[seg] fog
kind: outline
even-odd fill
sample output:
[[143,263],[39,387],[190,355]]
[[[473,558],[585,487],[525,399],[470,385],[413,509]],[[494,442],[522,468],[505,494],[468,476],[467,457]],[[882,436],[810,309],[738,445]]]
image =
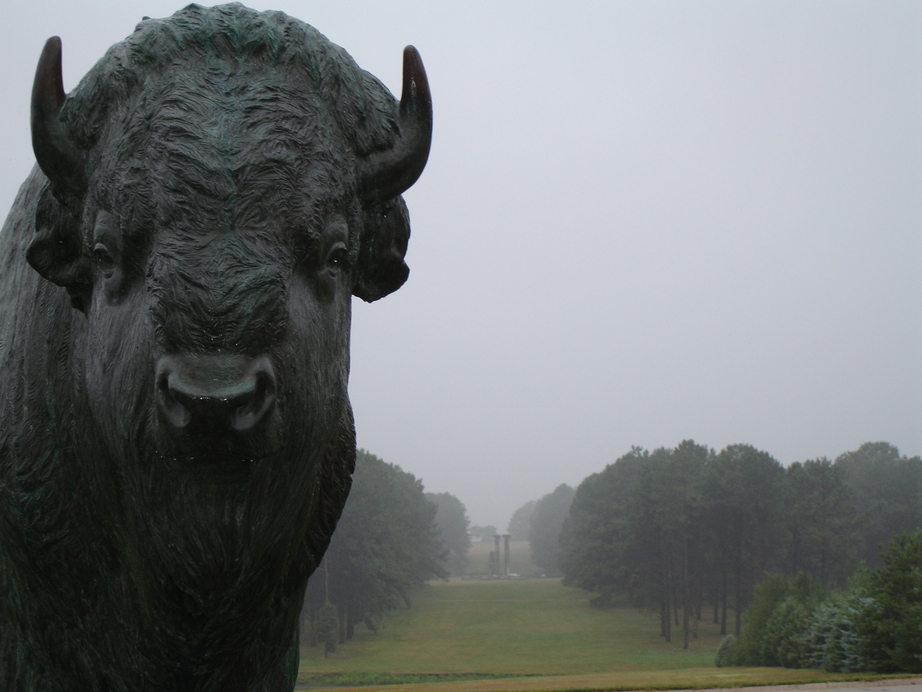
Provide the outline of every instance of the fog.
[[[338,3],[259,0],[256,9],[281,9],[315,26],[399,95],[402,46],[413,43],[424,58],[433,92],[435,130],[429,166],[406,196],[413,224],[407,286],[376,304],[354,304],[351,391],[360,446],[422,478],[428,491],[454,493],[465,503],[473,523],[504,527],[515,508],[565,482],[574,485],[637,445],[652,449],[689,438],[716,448],[747,442],[785,462],[840,454],[867,441],[886,440],[906,454],[922,454],[922,9],[918,2],[590,2]],[[167,16],[181,6],[159,0],[80,3],[35,0],[4,9],[0,205],[6,210],[32,165],[27,108],[34,66],[47,36],[63,37],[65,88],[69,91],[110,45],[128,35],[143,15]]]

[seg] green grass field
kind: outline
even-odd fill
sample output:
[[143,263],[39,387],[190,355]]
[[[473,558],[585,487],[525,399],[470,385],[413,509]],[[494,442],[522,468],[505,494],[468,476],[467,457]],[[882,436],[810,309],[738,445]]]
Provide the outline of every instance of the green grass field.
[[[383,674],[400,676],[427,675],[436,681],[439,674],[467,674],[457,682],[435,682],[425,685],[426,691],[457,690],[658,689],[820,681],[847,678],[818,671],[793,671],[782,669],[713,668],[714,654],[721,638],[717,626],[705,620],[699,623],[699,633],[687,651],[682,649],[681,632],[673,643],[666,643],[658,634],[658,616],[648,611],[628,609],[605,611],[590,609],[584,591],[564,587],[556,579],[434,582],[416,596],[412,609],[390,613],[376,634],[357,627],[356,638],[325,659],[320,648],[302,648],[301,680],[322,684],[335,674],[350,676],[336,681],[341,685],[349,679],[370,681]],[[386,687],[393,692],[420,686],[400,684]],[[474,681],[477,675],[520,677]]]

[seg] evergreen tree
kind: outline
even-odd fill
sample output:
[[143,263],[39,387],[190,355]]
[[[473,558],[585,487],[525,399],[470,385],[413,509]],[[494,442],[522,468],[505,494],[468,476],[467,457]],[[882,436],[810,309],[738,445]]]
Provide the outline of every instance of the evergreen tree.
[[350,494],[324,559],[325,568],[314,573],[308,583],[305,606],[306,613],[314,623],[321,607],[329,600],[338,610],[339,642],[351,639],[356,624],[364,622],[373,627],[373,620],[396,605],[410,606],[410,592],[430,579],[448,577],[443,565],[447,553],[435,522],[437,507],[425,499],[422,483],[411,474],[364,451],[359,450]]
[[628,503],[633,495],[641,471],[650,454],[637,446],[627,453],[599,473],[587,477],[577,488],[560,536],[561,553],[560,562],[565,584],[579,587],[600,594],[594,603],[601,605],[611,604],[618,597],[632,599],[632,582],[624,556],[627,538]]
[[700,568],[699,553],[703,543],[701,489],[702,472],[712,454],[707,448],[686,439],[675,450],[659,449],[654,451],[642,469],[628,508],[626,566],[637,586],[636,591],[646,602],[658,608],[661,620],[661,633],[667,641],[671,641],[673,622],[678,625],[678,614],[682,613],[683,647],[688,648],[692,622],[699,614],[703,579]]
[[530,522],[529,539],[533,563],[544,571],[549,576],[560,576],[559,562],[560,550],[559,539],[562,527],[574,495],[574,489],[565,484],[561,484],[551,493],[538,500]]
[[785,505],[784,520],[787,527],[785,569],[790,575],[805,570],[823,587],[844,586],[856,565],[857,557],[856,544],[858,528],[854,494],[845,482],[844,470],[826,459],[792,463],[785,471]]
[[843,471],[846,484],[851,488],[856,500],[856,513],[860,520],[863,536],[859,556],[870,566],[882,565],[880,554],[883,547],[895,536],[902,532],[911,532],[922,527],[922,460],[917,456],[908,458],[900,455],[896,447],[885,442],[864,443],[858,450],[840,455],[835,462],[835,466]]
[[784,468],[768,454],[748,445],[730,445],[708,461],[704,471],[702,501],[704,514],[707,518],[709,535],[714,542],[714,562],[711,569],[719,573],[718,598],[720,602],[722,633],[727,633],[728,600],[732,601],[736,617],[734,632],[738,638],[742,629],[742,614],[751,596],[752,590],[766,572],[780,567],[779,549],[783,538],[782,525]]
[[533,515],[537,500],[531,500],[526,503],[517,509],[510,520],[507,530],[512,540],[519,541],[527,540],[531,516]]
[[448,551],[448,558],[444,565],[452,575],[460,576],[465,574],[468,561],[467,555],[471,542],[469,531],[470,522],[464,505],[456,496],[446,493],[425,493],[426,499],[437,507],[437,511],[435,520],[439,530],[441,538]]
[[911,534],[901,534],[893,539],[881,555],[882,567],[867,574],[858,590],[871,599],[858,622],[857,631],[863,638],[865,653],[874,669],[885,672],[901,672],[922,673],[922,529]]

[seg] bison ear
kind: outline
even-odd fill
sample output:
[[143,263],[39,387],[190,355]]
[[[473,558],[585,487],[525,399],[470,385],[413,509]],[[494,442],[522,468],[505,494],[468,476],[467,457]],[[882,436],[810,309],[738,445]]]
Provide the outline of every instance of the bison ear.
[[360,248],[352,294],[367,302],[373,302],[395,291],[403,285],[409,275],[409,269],[404,260],[407,249],[410,232],[408,211],[402,197],[396,197],[388,202],[366,209]]
[[26,259],[31,266],[46,279],[67,289],[71,296],[75,308],[83,309],[83,296],[91,285],[89,264],[82,250],[79,218],[72,210],[57,200],[50,185],[46,185],[39,198],[36,213],[36,232],[26,251]]

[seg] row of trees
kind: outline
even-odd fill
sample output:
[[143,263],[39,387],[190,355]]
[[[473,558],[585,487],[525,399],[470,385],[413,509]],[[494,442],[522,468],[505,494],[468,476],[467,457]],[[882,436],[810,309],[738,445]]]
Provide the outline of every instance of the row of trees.
[[675,448],[646,451],[636,447],[600,473],[590,476],[578,487],[560,536],[560,565],[566,583],[599,593],[599,604],[621,599],[654,607],[660,612],[661,632],[668,641],[680,618],[686,647],[694,624],[709,605],[724,634],[728,631],[728,612],[733,612],[735,634],[742,632],[742,613],[750,601],[754,587],[770,570],[792,575],[803,570],[823,588],[843,585],[861,560],[872,566],[880,565],[877,546],[899,532],[922,526],[922,459],[901,457],[897,449],[886,443],[867,444],[834,460],[818,459],[783,467],[769,454],[748,445],[731,445],[719,453],[687,440]]
[[883,563],[878,569],[861,571],[846,591],[825,593],[804,572],[793,577],[771,574],[757,587],[753,600],[744,617],[744,628],[741,638],[726,637],[718,652],[716,665],[774,666],[820,668],[834,672],[878,671],[922,673],[922,534],[922,529],[912,534],[899,534],[882,554]]
[[364,451],[359,450],[350,494],[324,559],[308,583],[302,615],[302,627],[309,621],[311,638],[322,640],[329,649],[352,638],[356,623],[364,623],[374,630],[376,620],[386,611],[398,605],[410,606],[410,592],[430,579],[447,577],[451,553],[446,549],[436,518],[439,508],[426,498],[421,481],[411,474]]

